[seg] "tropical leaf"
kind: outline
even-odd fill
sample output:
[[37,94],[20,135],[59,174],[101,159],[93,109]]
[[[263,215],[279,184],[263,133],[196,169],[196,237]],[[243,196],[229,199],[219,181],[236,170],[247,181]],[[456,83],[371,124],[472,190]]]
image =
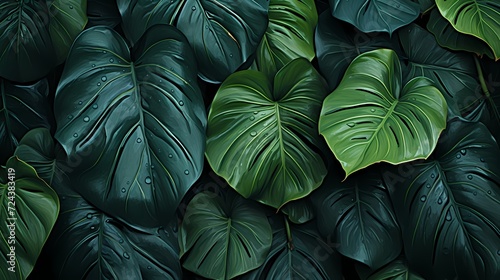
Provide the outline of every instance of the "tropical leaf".
[[75,157],[80,162],[72,168],[71,186],[91,203],[103,211],[137,225],[150,226],[160,226],[173,215],[183,196],[200,175],[203,165],[206,117],[203,100],[196,81],[196,68],[194,56],[184,36],[174,26],[158,25],[151,28],[131,51],[119,34],[107,27],[94,27],[86,30],[77,38],[69,55],[55,96],[55,109],[58,128],[55,137],[61,144],[70,160]]
[[[340,255],[334,250],[335,244],[331,244],[327,241],[323,240],[317,233],[316,224],[311,222],[301,225],[290,225],[288,230],[279,220],[273,219],[273,239],[271,249],[263,265],[256,269],[244,275],[241,280],[257,279],[262,280],[287,279],[305,279],[312,280],[335,279],[342,279]],[[288,239],[287,232],[289,232],[290,240]]]
[[315,218],[315,213],[313,204],[309,197],[305,197],[305,198],[293,201],[286,204],[280,209],[288,218],[292,222],[298,224],[302,224],[310,221]]
[[382,48],[391,48],[397,51],[398,44],[392,42],[391,38],[386,34],[366,34],[352,28],[347,27],[343,22],[337,19],[333,18],[329,12],[324,12],[320,15],[317,28],[316,29],[315,44],[319,67],[321,72],[328,82],[330,90],[335,89],[341,80],[347,68],[354,58],[362,53]]
[[420,10],[422,14],[426,13],[432,9],[434,6],[435,8],[435,0],[412,0],[420,5]]
[[371,270],[367,268],[357,264],[356,269],[361,279],[365,280],[426,280],[421,277],[410,269],[406,259],[402,258],[398,258],[385,266],[377,270]]
[[329,0],[330,6],[334,17],[352,24],[358,29],[365,33],[374,32],[386,32],[391,34],[397,29],[410,23],[416,19],[420,13],[420,9],[419,4],[408,0]]
[[16,85],[0,78],[0,147],[0,164],[4,164],[13,153],[20,140],[30,129],[40,127],[51,128],[52,114],[48,99],[49,90],[47,80],[43,79],[31,85]]
[[14,279],[26,279],[33,269],[43,247],[56,221],[59,211],[59,203],[56,193],[41,179],[37,175],[35,170],[30,166],[16,157],[11,157],[5,167],[0,167],[0,218],[2,226],[0,230],[0,262],[0,278],[5,280]]
[[156,24],[172,24],[184,33],[194,50],[200,73],[199,74],[203,80],[214,83],[219,83],[236,70],[254,53],[266,30],[268,22],[267,15],[269,0],[238,1],[228,0],[213,1],[201,0],[188,1],[180,0],[117,0],[118,7],[122,16],[124,32],[129,40],[135,44],[148,28]]
[[474,96],[480,88],[476,78],[477,73],[472,56],[465,53],[459,53],[451,52],[440,47],[432,34],[415,24],[399,29],[399,38],[401,46],[407,59],[407,68],[405,69],[404,80],[406,82],[416,77],[424,76],[432,80],[434,84],[444,96],[447,102],[449,111],[449,118],[459,116],[477,106],[478,100]]
[[394,50],[380,49],[362,54],[352,62],[339,86],[324,101],[319,122],[319,131],[325,138],[330,148],[346,172],[346,177],[356,171],[381,161],[398,164],[429,156],[435,147],[439,135],[446,125],[447,107],[446,102],[439,90],[427,78],[419,77],[413,79],[403,86],[402,81],[402,73],[400,63]]
[[400,230],[390,199],[389,194],[378,169],[368,169],[341,183],[336,176],[325,180],[326,184],[313,194],[318,220],[318,228],[322,236],[339,245],[336,249],[341,254],[366,265],[372,269],[378,269],[394,260],[402,252],[402,242]]
[[494,57],[492,50],[487,43],[476,37],[467,34],[461,33],[454,29],[452,25],[442,16],[437,8],[435,8],[431,11],[429,20],[426,27],[435,37],[440,46],[457,51],[466,51],[475,53],[479,55],[485,55],[493,59]]
[[33,1],[4,0],[0,4],[0,77],[19,82],[29,82],[39,80],[44,76],[55,66],[63,62],[72,42],[79,32],[82,31],[87,22],[86,13],[86,0],[55,0]]
[[500,3],[496,0],[458,0],[454,1],[440,0],[436,0],[437,6],[442,16],[447,19],[456,30],[462,33],[472,35],[482,40],[488,44],[493,52],[496,60],[500,59]]
[[207,131],[207,146],[206,157],[213,170],[228,181],[233,188],[246,198],[251,198],[273,207],[278,208],[290,201],[304,197],[320,185],[326,174],[326,169],[320,148],[322,144],[317,134],[317,121],[322,100],[326,94],[326,84],[319,74],[306,59],[300,58],[289,63],[276,74],[273,84],[263,73],[252,70],[241,71],[233,74],[221,85],[211,106]]
[[185,213],[179,235],[179,240],[184,268],[211,279],[230,279],[256,268],[262,264],[271,246],[272,230],[266,216],[257,203],[243,198],[232,191],[221,195],[208,192],[203,192],[196,195],[190,202]]
[[426,279],[489,279],[500,279],[500,261],[499,256],[500,240],[498,236],[500,229],[500,218],[497,213],[500,208],[500,150],[487,128],[482,123],[469,123],[456,120],[449,123],[447,129],[443,134],[432,159],[408,164],[402,167],[406,172],[406,177],[399,176],[397,171],[384,173],[403,234],[405,253],[410,265]]
[[87,27],[102,25],[108,26],[113,28],[114,27],[121,23],[121,16],[119,11],[117,5],[116,1],[102,0],[87,0],[87,12],[88,22]]
[[292,0],[271,0],[269,3],[269,23],[266,31],[256,51],[256,69],[265,73],[267,77],[272,78],[285,65],[294,59],[304,57],[310,61],[315,57],[314,46],[314,31],[318,21],[318,17],[314,0],[306,0],[302,1]]
[[118,220],[104,213],[90,204],[79,195],[69,189],[69,182],[65,182],[66,185],[58,190],[61,201],[61,212],[48,244],[52,265],[57,279],[159,279],[174,280],[181,279],[182,271],[179,260],[179,249],[176,241],[177,237],[175,230],[170,227],[165,227],[146,229],[135,227],[129,227]]

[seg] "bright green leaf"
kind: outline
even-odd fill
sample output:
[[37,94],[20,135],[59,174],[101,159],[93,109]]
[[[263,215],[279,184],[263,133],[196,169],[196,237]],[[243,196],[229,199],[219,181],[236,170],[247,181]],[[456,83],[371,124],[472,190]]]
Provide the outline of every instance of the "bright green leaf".
[[206,156],[213,170],[228,181],[233,188],[246,198],[251,198],[276,208],[290,201],[304,197],[320,185],[326,174],[326,167],[319,148],[322,144],[317,131],[317,123],[322,100],[326,95],[326,84],[319,74],[306,59],[302,58],[290,62],[276,74],[273,84],[263,73],[251,70],[237,72],[230,76],[221,86],[214,99],[209,114],[209,122],[207,130],[207,147]]
[[346,177],[356,171],[381,161],[397,164],[428,157],[434,149],[439,135],[446,126],[447,106],[444,97],[428,78],[418,77],[413,79],[403,86],[401,66],[395,51],[384,49],[380,49],[362,54],[352,62],[339,86],[324,101],[319,124],[319,131],[325,138],[330,148],[341,164],[346,173]]
[[231,193],[219,195],[207,192],[197,194],[190,202],[185,213],[179,235],[179,241],[183,258],[183,266],[187,269],[210,279],[230,279],[256,268],[262,264],[271,247],[272,231],[269,222],[260,205],[253,201],[244,199],[231,190]]

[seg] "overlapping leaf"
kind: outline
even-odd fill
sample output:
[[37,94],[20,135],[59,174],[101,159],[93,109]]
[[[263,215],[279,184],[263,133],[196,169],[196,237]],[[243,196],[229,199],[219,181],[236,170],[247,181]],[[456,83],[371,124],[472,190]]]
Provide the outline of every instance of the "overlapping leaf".
[[31,129],[39,127],[51,128],[52,116],[48,99],[49,90],[47,80],[43,79],[31,85],[15,85],[0,78],[0,164],[4,164],[13,153],[21,138]]
[[410,23],[416,19],[420,13],[420,9],[419,4],[408,0],[329,0],[330,6],[332,11],[332,15],[337,18],[350,23],[363,32],[387,32],[390,34],[397,29]]
[[411,266],[426,279],[489,279],[500,278],[499,238],[500,226],[500,218],[498,214],[500,191],[500,150],[487,128],[482,123],[467,123],[458,120],[450,122],[431,160],[409,164],[401,168],[406,171],[406,176],[399,176],[397,171],[383,175],[388,183],[398,220],[402,228],[405,253]]
[[407,261],[403,258],[399,258],[385,266],[377,270],[371,270],[360,266],[362,265],[356,266],[356,268],[361,279],[365,280],[423,280],[425,279],[413,272],[409,267]]
[[222,0],[217,1],[211,0],[196,0],[192,1],[176,0],[117,0],[118,7],[122,16],[124,32],[131,42],[136,43],[148,28],[156,24],[172,24],[184,33],[194,50],[200,73],[201,78],[210,82],[219,83],[236,70],[254,53],[267,27],[268,22],[267,13],[269,2],[264,0],[244,1]]
[[500,3],[496,0],[458,0],[454,1],[440,0],[436,0],[436,4],[441,14],[451,23],[454,28],[460,32],[474,36],[486,42],[492,50],[496,60],[500,59]]
[[106,212],[132,223],[147,226],[159,226],[172,216],[183,196],[200,175],[203,167],[206,116],[203,101],[196,80],[197,71],[194,56],[185,37],[174,26],[158,25],[151,28],[131,51],[119,34],[107,27],[94,27],[86,30],[76,40],[68,58],[55,98],[55,109],[58,128],[55,136],[66,152],[69,160],[76,158],[79,162],[71,168],[72,187],[93,204]]
[[446,125],[447,107],[446,102],[439,90],[433,86],[431,81],[423,77],[416,77],[403,86],[402,81],[402,73],[400,63],[394,51],[385,49],[380,49],[362,54],[352,62],[339,86],[324,101],[319,124],[319,131],[325,138],[329,146],[346,172],[346,177],[356,171],[378,162],[384,161],[394,164],[398,164],[429,156],[435,147],[439,135]]
[[320,148],[322,144],[317,134],[317,124],[321,103],[326,93],[325,83],[319,74],[306,59],[300,58],[289,63],[277,73],[273,84],[263,73],[251,70],[237,72],[230,76],[221,86],[215,97],[210,110],[207,132],[207,149],[206,154],[208,161],[215,172],[227,180],[232,187],[246,198],[251,198],[277,208],[290,201],[304,197],[320,185],[327,172]]
[[188,205],[179,234],[179,241],[181,249],[181,255],[184,259],[183,266],[187,269],[205,277],[213,279],[230,279],[256,268],[262,264],[271,246],[272,230],[265,214],[256,202],[244,199],[232,191],[219,196],[213,193],[205,192],[197,194]]
[[[33,269],[43,247],[56,221],[59,211],[59,202],[56,194],[42,179],[38,177],[36,171],[30,166],[16,157],[11,157],[5,167],[0,167],[0,220],[2,225],[0,229],[0,262],[0,278],[5,280],[14,279],[26,279]],[[14,270],[8,270],[11,266]]]

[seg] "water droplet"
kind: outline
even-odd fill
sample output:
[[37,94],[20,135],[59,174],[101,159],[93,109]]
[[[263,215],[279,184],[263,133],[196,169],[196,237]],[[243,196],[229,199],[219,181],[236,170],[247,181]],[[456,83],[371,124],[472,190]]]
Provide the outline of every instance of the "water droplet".
[[105,82],[107,79],[107,77],[106,76],[102,76],[101,79],[101,81]]
[[110,222],[110,219],[106,219],[105,222],[108,223]]
[[159,82],[162,83],[162,80],[160,78]]
[[374,109],[370,109],[370,110],[373,114],[376,110]]
[[440,197],[438,200],[438,204],[442,204],[442,199]]
[[103,54],[104,52],[104,54],[108,52],[106,51],[102,51]]
[[415,98],[411,98],[412,102],[413,101],[417,100]]
[[489,190],[486,192],[491,195],[493,193],[491,192],[493,191]]
[[138,142],[136,143],[141,143],[142,141],[141,137],[140,139],[139,137],[136,141]]
[[92,217],[92,213],[91,215],[90,213],[86,215],[87,219],[91,219]]
[[465,149],[461,149],[460,152],[462,155],[466,155],[466,150]]
[[149,270],[153,268],[151,266],[147,266],[148,271]]
[[253,131],[249,134],[253,137],[254,137],[258,134],[254,131]]
[[254,111],[253,114],[255,114],[255,115],[259,113],[256,111]]
[[68,119],[72,119],[73,117],[73,115],[68,115]]
[[96,67],[96,65],[94,64],[92,64],[92,67]]
[[184,173],[185,175],[189,175],[189,170],[185,170]]
[[124,254],[123,252],[123,257],[127,259],[131,258],[130,257],[128,253],[126,251]]
[[477,195],[477,191],[474,191],[473,194],[475,197]]
[[152,181],[150,177],[149,176],[145,178],[145,183],[147,184],[151,184]]
[[431,178],[435,178],[435,174],[432,173],[431,176]]
[[174,93],[174,89],[171,89],[170,92],[173,93]]
[[125,193],[126,191],[125,187],[124,189],[123,187],[121,190],[122,193]]
[[169,154],[168,157],[171,158],[174,156],[171,154]]
[[92,107],[93,109],[97,109],[98,107],[97,103],[96,105],[95,103]]
[[347,126],[351,127],[351,128],[355,126],[355,124],[351,122],[352,123],[347,123]]
[[83,118],[84,123],[85,122],[89,122],[90,118],[87,116]]
[[451,221],[452,220],[451,213],[448,211],[446,215],[446,219],[447,221]]
[[481,163],[482,162],[485,162],[484,158],[480,158]]
[[351,202],[354,202],[354,198],[351,198]]
[[75,133],[74,132],[73,137],[78,137],[78,135],[79,134]]
[[469,175],[466,177],[470,180],[474,179],[473,178],[473,176],[471,175]]
[[71,9],[73,9],[73,6],[71,5],[68,7]]
[[461,157],[460,153],[459,155],[458,153],[456,156],[457,159],[460,159]]
[[79,100],[78,105],[82,105],[83,103],[84,102],[80,101]]
[[194,11],[196,10],[196,7],[194,6],[192,6],[191,10]]
[[425,202],[427,197],[425,195],[421,197],[420,200],[423,202]]
[[109,60],[112,64],[114,61],[114,59],[112,58]]
[[153,165],[151,165],[151,169],[154,169],[156,167]]
[[255,120],[255,118],[256,117],[252,116],[249,118],[251,121]]
[[430,184],[427,184],[426,187],[429,188],[431,187]]
[[179,102],[180,107],[181,106],[185,105],[184,104],[184,103],[181,99]]
[[232,52],[229,56],[232,58],[233,56]]

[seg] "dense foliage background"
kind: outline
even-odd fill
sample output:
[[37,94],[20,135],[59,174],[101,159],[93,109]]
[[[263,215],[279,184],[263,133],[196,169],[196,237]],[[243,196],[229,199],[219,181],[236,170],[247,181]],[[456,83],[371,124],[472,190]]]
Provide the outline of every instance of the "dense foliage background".
[[[0,5],[0,221],[0,279],[452,279],[500,279],[500,63],[500,2],[496,0],[244,0],[1,0]],[[7,226],[17,217],[15,231]],[[8,260],[14,246],[15,262]]]

